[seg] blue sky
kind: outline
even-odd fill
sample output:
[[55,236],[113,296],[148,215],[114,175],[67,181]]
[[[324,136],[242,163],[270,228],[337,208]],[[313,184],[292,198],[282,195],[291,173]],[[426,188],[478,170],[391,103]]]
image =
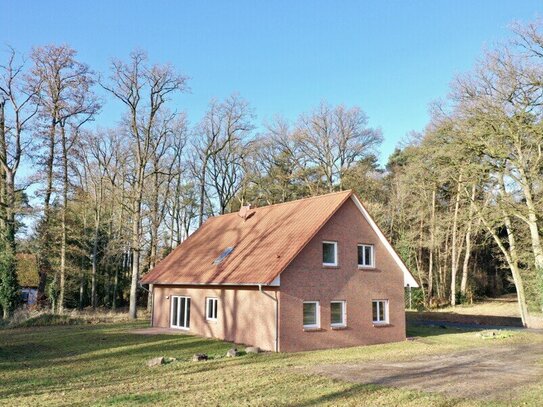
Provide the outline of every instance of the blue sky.
[[[259,123],[279,113],[293,120],[300,112],[310,110],[322,100],[360,106],[369,116],[371,126],[382,128],[385,140],[381,150],[382,163],[410,130],[423,130],[428,118],[428,103],[447,94],[450,81],[457,74],[470,69],[482,50],[509,36],[508,25],[514,20],[528,21],[542,15],[542,1],[452,1],[188,1],[139,1],[133,0],[47,1],[0,0],[0,18],[4,27],[0,33],[0,45],[10,44],[20,51],[28,52],[32,46],[50,43],[67,43],[79,51],[79,58],[97,71],[106,73],[112,57],[125,58],[133,48],[144,48],[153,62],[170,62],[190,78],[191,93],[176,99],[176,108],[187,111],[191,122],[197,122],[212,97],[222,98],[236,91],[249,101],[255,110]],[[119,120],[121,106],[109,100],[96,122],[102,127],[112,126]]]

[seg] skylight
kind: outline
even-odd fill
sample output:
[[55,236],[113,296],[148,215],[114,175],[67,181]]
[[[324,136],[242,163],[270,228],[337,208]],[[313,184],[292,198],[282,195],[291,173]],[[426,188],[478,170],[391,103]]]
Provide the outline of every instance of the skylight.
[[219,264],[231,254],[234,249],[234,247],[228,247],[214,260],[213,264],[217,265]]

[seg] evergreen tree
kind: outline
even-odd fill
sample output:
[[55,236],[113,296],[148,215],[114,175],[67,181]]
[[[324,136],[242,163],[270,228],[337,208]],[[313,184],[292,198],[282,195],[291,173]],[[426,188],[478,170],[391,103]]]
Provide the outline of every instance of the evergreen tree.
[[0,305],[3,311],[3,319],[7,319],[15,308],[19,299],[19,286],[16,271],[16,259],[15,254],[10,245],[6,245],[3,240],[0,244]]

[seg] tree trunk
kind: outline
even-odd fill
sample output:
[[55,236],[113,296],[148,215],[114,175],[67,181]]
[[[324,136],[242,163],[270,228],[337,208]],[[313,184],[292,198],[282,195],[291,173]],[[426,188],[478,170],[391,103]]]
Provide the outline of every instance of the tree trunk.
[[451,274],[450,297],[450,302],[453,307],[456,305],[456,280],[458,268],[458,259],[459,261],[458,253],[459,251],[457,246],[458,222],[458,217],[460,200],[461,186],[461,174],[458,181],[456,197],[455,198],[455,203],[453,219],[452,232],[452,239],[451,246],[452,244],[451,259]]
[[60,290],[58,302],[58,312],[62,314],[64,310],[65,289],[66,269],[66,257],[67,235],[66,217],[68,201],[68,152],[65,128],[62,124],[61,129],[62,157],[62,195],[63,203],[61,213],[61,242],[60,265]]
[[93,235],[92,263],[91,280],[91,305],[94,311],[97,305],[96,294],[97,272],[97,263],[98,247],[99,231],[101,216],[101,211],[99,207],[100,203],[97,203],[97,207],[95,210],[94,237]]
[[[158,164],[155,160],[155,167],[153,191],[153,198],[151,214],[150,237],[149,265],[148,272],[152,271],[155,266],[157,260],[159,224],[162,217],[160,213],[159,196],[160,183],[159,176]],[[149,288],[147,302],[147,311],[152,313],[152,300],[151,285]]]
[[436,203],[436,190],[434,185],[432,192],[431,216],[430,221],[430,244],[429,251],[428,274],[428,282],[427,299],[428,303],[429,303],[433,294],[433,269],[434,257],[435,235],[435,225]]
[[118,267],[116,264],[115,268],[114,281],[112,299],[112,310],[116,310],[117,300],[118,279]]
[[[543,250],[540,239],[540,231],[538,223],[537,209],[535,205],[532,190],[532,184],[523,168],[520,165],[519,170],[524,199],[528,212],[528,217],[524,219],[528,225],[531,240],[531,244],[537,276],[540,284],[540,307],[543,311]],[[503,179],[501,179],[502,189],[505,193],[505,189],[503,186]]]
[[508,236],[509,250],[506,249],[497,233],[486,223],[484,219],[482,220],[486,227],[505,257],[512,274],[517,293],[517,299],[523,326],[527,327],[527,318],[528,314],[525,293],[523,282],[519,269],[518,262],[518,256],[516,248],[516,239],[513,232],[510,217],[504,213],[503,216],[504,222]]
[[141,215],[142,193],[144,176],[144,168],[140,168],[136,188],[136,196],[133,203],[132,212],[132,235],[131,239],[132,259],[132,270],[130,291],[129,314],[130,319],[137,319],[137,289],[139,278],[141,234]]
[[469,216],[467,228],[465,238],[465,255],[463,263],[462,271],[461,288],[460,287],[461,293],[465,299],[467,289],[467,285],[469,268],[469,263],[471,252],[471,236],[472,232],[473,216],[475,201],[476,186],[474,183],[472,186],[470,205],[469,210]]
[[426,295],[424,287],[422,283],[423,279],[422,268],[423,270],[423,248],[424,226],[424,214],[421,209],[421,215],[419,233],[419,244],[418,255],[415,255],[417,274],[421,283],[421,288],[423,297],[423,301],[426,302]]
[[[494,229],[488,222],[480,211],[478,211],[479,218],[487,230],[493,238],[495,242],[504,256],[512,274],[513,280],[516,288],[518,305],[521,318],[524,327],[527,327],[527,322],[528,312],[524,287],[518,264],[519,260],[517,249],[516,239],[512,227],[512,223],[509,215],[502,209],[502,216],[503,222],[506,228],[507,236],[509,247],[506,248],[497,232]],[[499,177],[500,195],[505,193],[503,181],[503,177]]]
[[207,156],[206,158],[203,162],[202,167],[202,171],[200,187],[200,192],[199,213],[199,225],[200,227],[203,223],[204,208],[205,200],[205,183],[207,167]]
[[79,286],[79,309],[81,310],[83,309],[84,295],[84,278],[83,269],[81,269],[80,283]]
[[56,111],[53,111],[53,117],[49,131],[48,148],[48,154],[46,162],[46,189],[44,199],[44,205],[43,230],[41,238],[40,247],[38,253],[38,266],[39,280],[37,292],[37,303],[43,306],[45,302],[45,293],[47,277],[51,267],[49,262],[48,255],[50,251],[50,243],[48,235],[50,211],[50,204],[53,188],[53,171],[56,139],[56,129],[57,125],[56,116]]

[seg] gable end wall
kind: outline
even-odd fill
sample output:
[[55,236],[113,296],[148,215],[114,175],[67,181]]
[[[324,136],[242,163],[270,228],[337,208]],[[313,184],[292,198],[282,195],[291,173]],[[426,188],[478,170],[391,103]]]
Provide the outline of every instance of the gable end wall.
[[[295,351],[374,344],[405,340],[404,281],[403,272],[365,219],[353,201],[349,198],[300,253],[281,275],[279,351]],[[302,313],[304,301],[320,301],[321,330],[316,331],[304,331]],[[330,302],[334,300],[345,300],[347,304],[347,329],[333,330],[330,326]],[[374,244],[375,250],[376,268],[371,270],[357,268],[357,245],[360,243]],[[386,326],[374,326],[372,319],[372,299],[388,299],[390,324]],[[322,244],[324,240],[338,241],[338,267],[322,267]]]

